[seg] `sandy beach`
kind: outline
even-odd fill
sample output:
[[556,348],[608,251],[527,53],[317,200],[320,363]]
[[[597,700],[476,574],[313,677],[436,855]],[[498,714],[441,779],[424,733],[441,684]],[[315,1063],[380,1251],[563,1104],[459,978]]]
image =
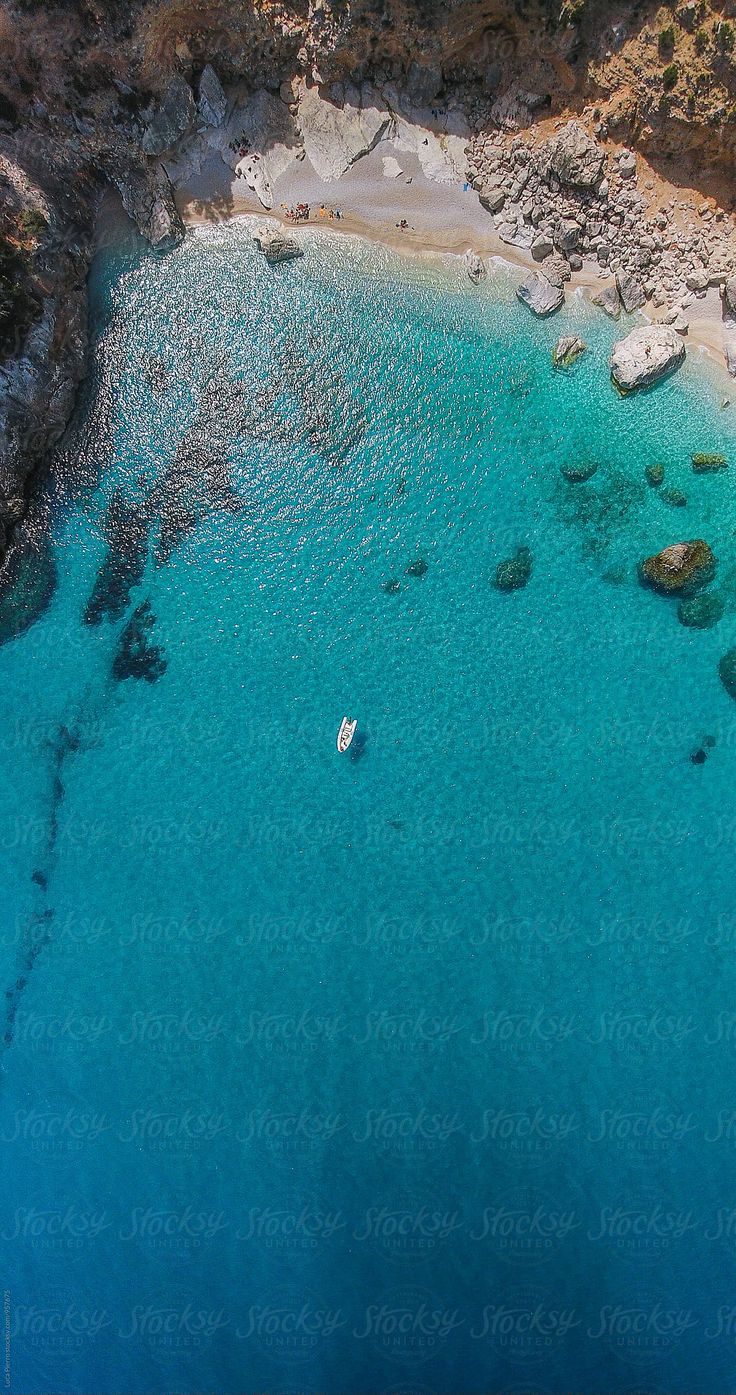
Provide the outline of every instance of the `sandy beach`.
[[[244,179],[235,177],[215,153],[198,173],[177,184],[176,202],[185,224],[206,224],[242,214],[259,214],[288,226],[317,226],[370,239],[409,256],[461,255],[470,247],[485,259],[497,258],[526,272],[537,265],[528,250],[501,240],[492,218],[480,202],[475,190],[461,182],[441,183],[428,178],[415,155],[407,153],[400,156],[401,173],[392,179],[384,174],[383,160],[392,148],[384,142],[352,165],[337,180],[326,182],[318,177],[307,157],[293,163],[274,184],[274,208],[265,210]],[[686,343],[691,351],[702,351],[722,370],[725,385],[732,385],[726,369],[723,314],[718,288],[711,287],[704,298],[694,302]],[[609,272],[590,259],[572,276],[567,290],[592,292],[611,277]],[[309,223],[291,223],[285,212],[299,203],[310,205]],[[659,197],[681,196],[689,194],[657,179]],[[663,312],[642,311],[647,319],[658,319]],[[340,219],[329,218],[329,210],[340,209]],[[328,212],[324,218],[318,214],[322,204]],[[399,228],[403,218],[409,227]]]

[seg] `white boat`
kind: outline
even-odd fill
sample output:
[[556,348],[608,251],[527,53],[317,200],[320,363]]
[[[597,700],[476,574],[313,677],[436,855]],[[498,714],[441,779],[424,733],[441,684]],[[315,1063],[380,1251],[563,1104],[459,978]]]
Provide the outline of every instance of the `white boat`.
[[339,753],[343,753],[347,751],[353,739],[357,726],[357,719],[352,719],[348,717],[343,717],[337,736],[337,749]]

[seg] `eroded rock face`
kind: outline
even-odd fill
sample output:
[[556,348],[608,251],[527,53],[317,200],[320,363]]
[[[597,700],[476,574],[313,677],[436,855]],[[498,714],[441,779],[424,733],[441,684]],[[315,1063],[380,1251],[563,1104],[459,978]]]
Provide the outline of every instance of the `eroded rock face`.
[[167,174],[161,166],[144,163],[124,166],[117,162],[110,168],[110,177],[118,189],[126,212],[152,247],[158,251],[167,251],[180,244],[185,236],[183,224],[175,205],[172,187]]
[[317,175],[326,182],[334,181],[356,160],[370,151],[392,123],[392,117],[382,97],[370,85],[365,84],[360,88],[348,86],[341,92],[321,94],[317,88],[305,88],[299,106],[299,119],[304,147]]
[[211,64],[207,64],[201,75],[199,83],[197,107],[200,118],[208,127],[219,127],[223,123],[227,110],[228,103],[227,98],[217,74]]
[[170,84],[158,109],[155,113],[144,134],[141,143],[143,151],[150,156],[157,156],[169,149],[191,128],[196,115],[196,110],[193,93],[187,82],[181,76],[176,76]]
[[554,313],[564,303],[564,289],[560,286],[556,286],[540,271],[533,271],[517,288],[517,295],[537,316],[544,317]]
[[257,230],[253,235],[253,240],[262,252],[269,263],[275,264],[299,257],[303,255],[303,251],[296,239],[277,229],[264,227]]
[[645,559],[640,568],[641,580],[666,595],[691,595],[713,580],[716,568],[716,560],[708,544],[702,538],[671,545],[656,554]]
[[614,346],[610,361],[611,372],[614,383],[624,391],[631,391],[654,384],[675,371],[685,360],[686,350],[682,340],[671,326],[651,325],[637,328]]
[[644,305],[646,297],[643,285],[635,276],[628,272],[621,272],[616,275],[616,282],[621,302],[625,311],[630,313]]
[[603,150],[578,122],[571,121],[544,145],[543,154],[549,170],[564,184],[587,189],[595,188],[601,180],[605,157]]

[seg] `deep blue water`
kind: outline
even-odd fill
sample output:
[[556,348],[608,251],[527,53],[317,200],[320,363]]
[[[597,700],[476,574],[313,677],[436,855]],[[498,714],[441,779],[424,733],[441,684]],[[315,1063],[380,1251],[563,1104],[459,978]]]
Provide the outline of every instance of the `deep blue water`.
[[[718,657],[736,642],[736,408],[721,410],[724,385],[694,352],[680,375],[635,400],[616,396],[605,367],[616,328],[574,296],[551,323],[533,322],[501,269],[475,290],[458,264],[418,264],[344,238],[312,235],[303,260],[267,269],[241,223],[202,231],[166,259],[122,247],[101,253],[93,273],[95,364],[90,399],[62,461],[53,512],[59,587],[44,618],[0,652],[0,840],[4,854],[1,960],[9,1020],[0,1081],[3,1266],[11,1392],[268,1395],[710,1392],[736,1391],[736,908],[734,898],[736,710],[717,678]],[[674,604],[639,587],[635,563],[668,543],[703,535],[714,547],[726,616],[712,631],[684,629]],[[83,622],[120,503],[138,507],[145,567],[111,621]],[[160,677],[115,679],[112,666],[132,610],[149,600]],[[497,563],[522,544],[534,555],[528,587],[503,595],[491,585]],[[570,372],[553,372],[549,349],[567,327],[582,332],[591,350]],[[710,478],[691,474],[690,451],[725,450],[733,468]],[[358,759],[337,756],[334,736],[344,713],[360,717]],[[655,460],[689,505],[671,508],[643,480]],[[161,512],[189,530],[159,562]],[[561,464],[597,459],[590,484],[564,483]],[[706,735],[715,740],[702,767],[689,758]],[[429,564],[421,579],[404,573],[419,556]]]

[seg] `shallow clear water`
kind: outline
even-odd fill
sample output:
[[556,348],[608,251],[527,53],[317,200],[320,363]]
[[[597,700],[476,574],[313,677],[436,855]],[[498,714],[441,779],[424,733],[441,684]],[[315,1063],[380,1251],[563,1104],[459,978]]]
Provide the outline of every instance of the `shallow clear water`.
[[[93,273],[96,380],[66,465],[85,487],[57,491],[54,540],[60,581],[50,609],[25,636],[0,650],[0,835],[5,855],[1,959],[10,1015],[0,1094],[6,1287],[10,1290],[10,1389],[17,1392],[324,1392],[715,1392],[734,1388],[736,1219],[734,713],[716,664],[736,639],[736,409],[720,410],[723,385],[694,353],[681,374],[639,399],[619,400],[605,370],[616,328],[575,299],[549,324],[527,317],[501,269],[475,290],[457,264],[414,263],[346,239],[312,235],[304,259],[268,270],[241,223],[201,231],[167,259],[119,249],[102,253]],[[122,618],[88,626],[82,618],[105,551],[105,514],[116,489],[138,503],[165,479],[153,502],[149,559]],[[711,542],[727,615],[707,633],[681,627],[674,606],[637,585],[636,561],[681,537]],[[155,682],[113,679],[111,668],[123,625],[147,598],[167,668]],[[164,566],[153,559],[163,499],[197,517]],[[534,569],[526,589],[501,595],[491,584],[497,561],[528,545]],[[549,349],[567,327],[584,334],[591,351],[568,373],[552,372]],[[208,458],[226,458],[242,508],[202,491]],[[644,482],[644,466],[660,459],[689,506],[671,509]],[[691,450],[726,450],[732,470],[702,479],[690,473]],[[360,718],[358,759],[337,756],[334,735],[345,712]],[[593,457],[600,468],[589,485],[563,483],[560,465]],[[199,443],[171,462],[200,410]],[[707,734],[716,740],[702,768],[688,758]],[[166,383],[151,385],[147,353],[163,359]],[[421,579],[404,574],[418,556],[429,564]]]

